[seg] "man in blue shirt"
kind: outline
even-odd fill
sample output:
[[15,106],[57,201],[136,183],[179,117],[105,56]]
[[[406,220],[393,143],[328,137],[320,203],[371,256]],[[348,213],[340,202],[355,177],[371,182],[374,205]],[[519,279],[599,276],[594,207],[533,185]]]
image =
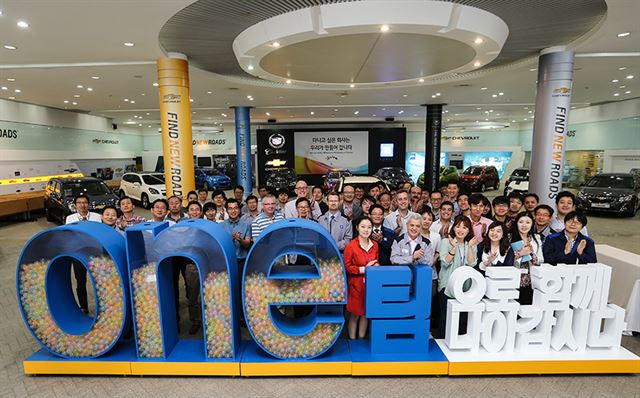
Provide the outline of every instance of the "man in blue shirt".
[[228,199],[225,206],[226,211],[229,217],[220,224],[226,231],[231,236],[235,250],[237,260],[239,288],[240,288],[244,265],[248,251],[251,245],[251,234],[250,225],[240,218],[241,212],[239,200],[235,199]]

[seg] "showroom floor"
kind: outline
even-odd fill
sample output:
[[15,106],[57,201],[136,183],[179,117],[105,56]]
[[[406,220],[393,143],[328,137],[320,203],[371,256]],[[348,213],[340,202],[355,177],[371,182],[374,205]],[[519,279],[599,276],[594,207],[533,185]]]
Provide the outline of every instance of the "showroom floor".
[[[437,395],[443,397],[485,396],[585,397],[625,397],[640,396],[640,375],[588,376],[472,377],[404,377],[355,378],[347,377],[265,378],[142,377],[73,377],[23,376],[21,360],[40,348],[22,321],[16,300],[15,283],[15,269],[19,255],[26,241],[36,233],[53,226],[40,216],[36,221],[0,224],[1,245],[0,250],[0,349],[1,356],[0,396],[85,396],[187,397],[213,393],[218,396],[300,396],[347,397],[393,396],[404,397]],[[640,214],[632,219],[614,217],[590,216],[588,228],[596,243],[608,244],[640,254]],[[640,355],[640,337],[623,337],[623,346]],[[143,216],[148,212],[136,211]]]

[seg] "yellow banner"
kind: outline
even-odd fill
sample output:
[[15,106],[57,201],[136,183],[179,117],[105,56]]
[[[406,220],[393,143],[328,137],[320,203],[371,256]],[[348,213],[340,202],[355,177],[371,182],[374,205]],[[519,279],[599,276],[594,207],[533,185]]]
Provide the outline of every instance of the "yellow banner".
[[174,58],[158,58],[157,63],[163,150],[165,180],[167,191],[167,197],[175,195],[185,199],[188,192],[195,189],[192,137],[192,127],[190,105],[188,64],[186,60]]

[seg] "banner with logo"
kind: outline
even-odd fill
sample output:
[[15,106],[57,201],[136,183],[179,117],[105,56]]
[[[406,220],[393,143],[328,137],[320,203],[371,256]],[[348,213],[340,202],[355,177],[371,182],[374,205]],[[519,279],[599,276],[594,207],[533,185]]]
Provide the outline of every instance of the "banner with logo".
[[297,174],[323,174],[334,169],[347,169],[354,174],[368,174],[368,145],[369,131],[340,131],[320,132],[297,132],[295,146],[295,170]]
[[192,134],[189,87],[188,62],[182,59],[170,58],[159,58],[157,64],[160,104],[160,110],[163,148],[165,180],[167,191],[167,196],[176,195],[186,199],[187,192],[195,189]]
[[573,74],[574,53],[569,51],[544,54],[540,57],[536,101],[536,111],[533,132],[533,138],[531,158],[531,170],[530,191],[535,192],[540,196],[541,203],[553,206],[557,195],[562,189],[563,167],[567,141],[568,121],[569,112],[571,105],[571,94]]

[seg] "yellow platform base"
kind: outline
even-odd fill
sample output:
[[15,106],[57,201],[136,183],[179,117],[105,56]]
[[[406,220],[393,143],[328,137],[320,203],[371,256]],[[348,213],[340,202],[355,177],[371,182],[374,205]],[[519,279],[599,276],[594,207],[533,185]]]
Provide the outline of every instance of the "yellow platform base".
[[28,375],[131,375],[131,362],[109,362],[87,361],[31,361],[27,360],[23,362],[24,373]]
[[248,363],[243,362],[240,366],[242,376],[319,376],[342,375],[351,375],[352,366],[352,362],[288,362]]
[[351,373],[354,376],[400,376],[405,375],[409,376],[422,375],[448,375],[448,362],[352,362]]
[[136,375],[149,375],[204,376],[240,376],[240,364],[237,362],[131,362],[131,374]]

